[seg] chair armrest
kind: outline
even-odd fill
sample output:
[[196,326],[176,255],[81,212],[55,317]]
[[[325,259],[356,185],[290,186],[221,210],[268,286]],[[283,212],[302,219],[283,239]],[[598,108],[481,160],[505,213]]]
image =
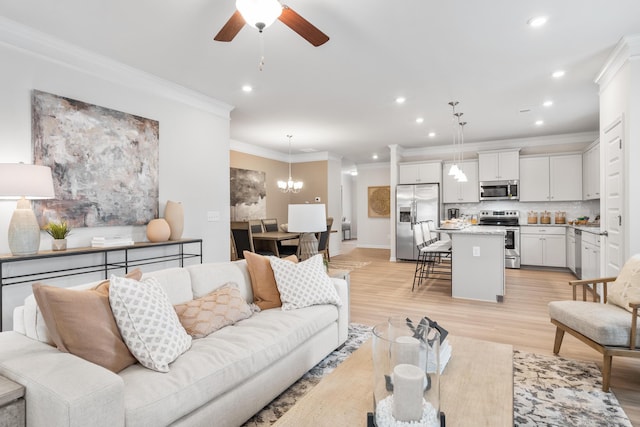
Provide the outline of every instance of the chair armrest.
[[30,427],[61,426],[71,427],[102,426],[124,426],[124,384],[120,376],[104,368],[68,353],[64,353],[49,345],[32,339],[14,331],[0,332],[0,374],[25,387],[25,396],[27,412],[26,416]]
[[332,282],[343,304],[338,308],[339,316],[338,324],[339,330],[339,344],[345,342],[348,336],[349,314],[349,307],[350,303],[349,298],[349,286],[346,280],[335,278],[331,278]]
[[640,306],[640,302],[632,302],[628,304],[632,311],[631,327],[630,334],[629,345],[631,350],[635,349],[636,334],[637,328],[637,323],[638,309]]
[[598,283],[603,283],[603,302],[607,302],[607,283],[614,281],[617,277],[606,277],[604,278],[597,278],[593,279],[577,280],[569,281],[569,285],[572,286],[573,300],[577,300],[577,289],[579,286],[582,287],[582,301],[586,301],[586,293],[588,289],[590,289],[588,285],[593,285],[593,301],[596,302],[599,300],[599,295],[594,291]]

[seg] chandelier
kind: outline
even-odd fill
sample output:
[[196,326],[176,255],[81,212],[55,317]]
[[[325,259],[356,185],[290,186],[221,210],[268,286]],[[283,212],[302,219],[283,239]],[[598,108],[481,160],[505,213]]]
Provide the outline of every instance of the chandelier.
[[277,185],[280,191],[284,193],[299,193],[303,186],[303,181],[293,181],[291,174],[291,141],[292,135],[286,135],[289,141],[289,173],[287,181],[279,180],[277,181]]
[[[458,182],[467,182],[467,177],[463,170],[464,151],[464,126],[468,123],[460,120],[464,113],[460,112],[456,112],[456,107],[459,103],[456,101],[452,101],[447,104],[451,105],[453,114],[452,119],[453,151],[453,162],[448,173],[449,176],[453,176]],[[456,163],[460,161],[460,166]]]

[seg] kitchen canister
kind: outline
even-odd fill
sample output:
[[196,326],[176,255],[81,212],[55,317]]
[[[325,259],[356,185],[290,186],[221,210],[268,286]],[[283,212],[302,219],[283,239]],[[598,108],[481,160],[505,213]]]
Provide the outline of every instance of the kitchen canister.
[[551,219],[550,212],[546,211],[545,211],[541,213],[540,218],[540,223],[543,224],[549,224],[551,223]]
[[538,213],[533,211],[529,211],[527,215],[527,223],[530,224],[537,224],[538,222]]
[[555,223],[556,224],[565,224],[566,222],[566,212],[562,211],[557,211],[555,214],[555,219],[554,217]]

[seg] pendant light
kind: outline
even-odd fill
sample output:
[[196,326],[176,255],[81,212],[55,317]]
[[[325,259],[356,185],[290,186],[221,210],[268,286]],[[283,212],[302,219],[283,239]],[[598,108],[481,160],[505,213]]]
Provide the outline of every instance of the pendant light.
[[463,160],[464,156],[463,152],[464,148],[464,127],[467,123],[460,120],[464,113],[460,112],[456,112],[456,107],[459,103],[456,101],[452,101],[448,103],[452,108],[452,125],[453,147],[453,162],[449,170],[448,175],[454,177],[459,182],[467,182],[468,180],[466,175],[463,170]]
[[296,193],[300,192],[303,186],[303,181],[293,181],[291,173],[291,141],[292,135],[286,135],[289,141],[289,163],[288,167],[289,173],[287,181],[281,180],[277,180],[277,185],[280,191],[284,193]]

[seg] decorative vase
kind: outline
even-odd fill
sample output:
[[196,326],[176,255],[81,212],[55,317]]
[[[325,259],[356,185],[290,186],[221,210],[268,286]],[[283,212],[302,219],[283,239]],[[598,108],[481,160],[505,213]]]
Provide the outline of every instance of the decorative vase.
[[376,425],[380,427],[409,423],[413,426],[428,427],[440,427],[439,364],[439,345],[440,337],[437,329],[424,324],[414,324],[401,318],[393,317],[388,322],[374,326],[373,332],[373,362],[375,417]]
[[184,227],[184,211],[183,206],[180,202],[168,201],[167,202],[164,215],[165,219],[169,225],[170,229],[170,233],[169,240],[173,241],[181,239]]
[[67,239],[53,239],[52,244],[52,250],[55,251],[63,251],[67,249]]
[[146,233],[148,240],[153,243],[158,242],[163,242],[168,241],[171,231],[170,226],[164,218],[152,219],[147,225]]

